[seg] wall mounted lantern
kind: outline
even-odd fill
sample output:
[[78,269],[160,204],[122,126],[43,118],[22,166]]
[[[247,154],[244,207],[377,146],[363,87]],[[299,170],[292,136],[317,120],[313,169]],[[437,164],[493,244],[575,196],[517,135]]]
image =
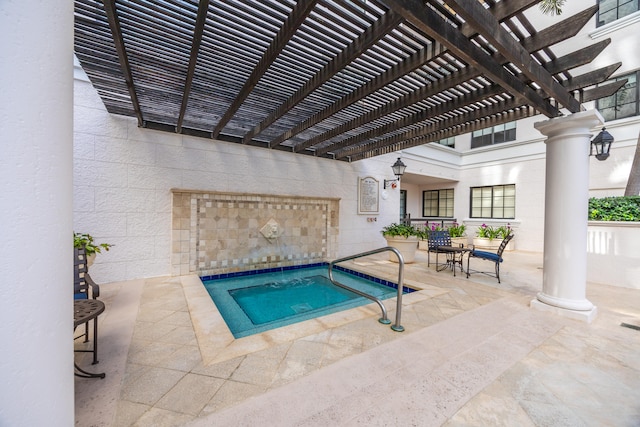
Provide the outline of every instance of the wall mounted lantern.
[[396,175],[396,179],[392,180],[384,180],[384,183],[383,188],[386,189],[389,184],[399,181],[402,175],[403,175],[406,168],[406,165],[402,162],[400,158],[397,159],[397,160],[392,166],[393,173]]
[[608,132],[603,127],[599,134],[591,141],[591,145],[590,156],[593,155],[595,149],[595,156],[598,160],[602,161],[606,160],[609,156],[609,152],[611,144],[614,140],[613,136]]

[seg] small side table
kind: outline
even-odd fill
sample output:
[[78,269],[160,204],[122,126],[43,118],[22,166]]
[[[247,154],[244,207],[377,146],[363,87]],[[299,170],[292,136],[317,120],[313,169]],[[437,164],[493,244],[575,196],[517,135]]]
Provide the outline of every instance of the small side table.
[[463,265],[463,260],[465,253],[471,252],[471,249],[463,247],[453,246],[438,246],[436,251],[445,253],[447,259],[446,264],[452,268],[455,278],[456,274],[456,265],[460,265],[461,272],[464,272]]
[[[77,352],[88,352],[93,353],[93,360],[92,364],[97,364],[98,336],[98,326],[97,317],[105,310],[105,306],[103,302],[95,299],[81,299],[79,300],[74,300],[74,331],[80,325],[93,321],[93,349],[89,350],[74,350]],[[104,373],[91,373],[81,369],[74,361],[74,365],[76,370],[75,375],[84,378],[103,378],[107,375]]]

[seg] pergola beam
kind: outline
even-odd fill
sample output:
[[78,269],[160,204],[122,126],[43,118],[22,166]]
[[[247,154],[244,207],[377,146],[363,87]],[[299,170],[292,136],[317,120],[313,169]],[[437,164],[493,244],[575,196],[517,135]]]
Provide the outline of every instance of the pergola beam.
[[[541,113],[549,117],[559,116],[559,110],[537,94],[534,90],[511,73],[478,46],[462,35],[457,28],[446,22],[434,11],[423,4],[421,0],[385,0],[387,4],[427,35],[439,41],[444,45],[455,55],[484,74],[496,83],[504,87],[507,91],[529,103]],[[491,13],[487,13],[492,22],[498,23]],[[530,58],[528,52],[526,56]]]
[[[405,74],[423,65],[443,53],[444,49],[440,43],[434,41],[428,49],[422,49],[402,62],[346,96],[284,133],[270,141],[272,146],[280,143],[319,123],[334,114],[373,93],[391,82],[396,80]],[[500,2],[492,7],[492,11],[498,20],[507,19],[519,13],[538,2],[538,0],[513,0],[508,2]],[[463,24],[459,30],[467,37],[474,36],[474,30],[471,26]],[[315,144],[305,142],[295,145],[295,151],[300,152]]]
[[575,36],[588,22],[598,11],[598,6],[594,5],[577,14],[572,16],[538,32],[525,40],[522,41],[522,47],[529,52],[535,52]]
[[222,130],[229,122],[258,83],[264,74],[294,35],[299,27],[301,26],[313,9],[318,0],[300,0],[296,4],[282,26],[245,82],[235,98],[225,112],[212,132],[213,138],[217,138]]
[[[448,0],[447,3],[452,6],[462,18],[471,25],[487,40],[510,62],[519,68],[523,74],[543,88],[546,93],[560,103],[571,112],[577,112],[581,110],[581,104],[572,96],[537,62],[533,60],[529,52],[505,30],[490,12],[476,0]],[[532,104],[536,105],[536,99],[532,96]],[[505,83],[510,84],[505,78]],[[547,117],[554,117],[553,114]],[[529,92],[528,98],[532,94]],[[540,111],[545,114],[545,110]]]
[[388,11],[383,16],[360,35],[357,39],[331,60],[297,91],[244,136],[243,143],[246,143],[259,134],[305,98],[324,83],[359,56],[395,27],[402,21],[402,17],[392,11]]
[[138,126],[144,127],[144,120],[139,101],[137,96],[132,74],[119,21],[115,4],[115,0],[103,0],[104,7],[118,57],[119,62],[131,100],[132,105],[138,122]]
[[502,113],[502,114],[489,117],[483,117],[482,119],[472,123],[465,123],[450,129],[419,137],[412,140],[399,142],[392,145],[373,149],[356,154],[344,157],[336,158],[336,160],[355,161],[410,148],[418,146],[444,138],[457,136],[471,132],[475,129],[494,126],[522,119],[536,115],[537,113],[534,109],[528,106],[524,106],[515,110]]
[[[402,97],[386,106],[367,113],[361,117],[354,119],[331,130],[311,138],[298,146],[306,148],[319,144],[340,134],[391,113],[408,106],[420,99],[424,99],[455,86],[465,81],[480,76],[479,72],[470,66],[430,85],[424,87],[412,94]],[[563,72],[589,62],[609,44],[611,40],[605,40],[587,48],[581,49],[577,54],[573,53],[555,60],[552,68],[554,74]],[[340,141],[318,150],[318,155],[332,151],[335,146],[344,147]],[[360,143],[362,139],[350,137],[354,143]],[[496,59],[504,60],[501,54],[495,54]],[[296,152],[300,151],[296,145]],[[521,80],[526,80],[524,75]],[[539,93],[540,97],[545,94]],[[593,51],[589,50],[593,46]]]
[[[515,120],[514,114],[518,114],[518,118],[523,118],[521,110],[525,105],[514,99],[510,99],[481,108],[443,120],[435,124],[426,125],[422,127],[413,129],[401,135],[392,135],[383,139],[345,150],[339,153],[334,153],[337,159],[348,157],[352,158],[365,152],[378,150],[388,146],[401,147],[394,150],[404,149],[421,145],[437,140],[433,137],[438,134],[438,140],[442,133],[464,126],[464,130],[454,134],[456,135],[467,133],[479,128],[483,128]],[[532,115],[527,111],[527,116]]]
[[625,86],[628,81],[627,79],[622,79],[624,80],[617,81],[586,90],[582,92],[582,102],[588,102],[610,96],[614,94],[623,87]]
[[416,91],[396,99],[381,107],[377,108],[321,134],[311,138],[298,146],[295,147],[297,152],[302,151],[302,147],[306,148],[312,146],[373,121],[379,118],[410,106],[421,100],[425,99],[464,82],[474,77],[471,69],[468,68],[452,74],[427,86],[425,86]]
[[328,152],[336,152],[349,146],[355,146],[368,139],[380,136],[397,130],[426,120],[448,112],[457,110],[469,105],[479,102],[487,98],[505,92],[499,85],[492,85],[487,87],[474,91],[459,97],[450,102],[444,102],[437,106],[417,113],[411,114],[402,119],[393,122],[374,129],[371,129],[343,140],[338,143],[323,147],[316,150],[316,155],[322,155]]
[[[396,65],[340,99],[297,125],[293,128],[277,137],[270,142],[272,146],[277,145],[324,120],[382,88],[411,71],[416,69],[437,57],[444,51],[442,47],[439,43],[435,42],[427,49],[421,49],[415,54],[411,56],[401,63]],[[295,151],[300,152],[312,144],[307,145],[306,142],[295,145]]]
[[177,134],[181,132],[183,122],[191,89],[199,52],[207,13],[209,6],[209,0],[200,0],[199,3],[190,56],[187,74],[185,80],[184,90],[176,129]]
[[601,83],[610,78],[610,76],[623,64],[619,61],[618,63],[589,72],[579,76],[575,76],[570,79],[565,81],[562,83],[566,90],[571,91],[591,86],[595,84]]
[[559,58],[553,60],[542,65],[548,72],[553,75],[590,63],[611,43],[611,39],[609,38],[583,48]]

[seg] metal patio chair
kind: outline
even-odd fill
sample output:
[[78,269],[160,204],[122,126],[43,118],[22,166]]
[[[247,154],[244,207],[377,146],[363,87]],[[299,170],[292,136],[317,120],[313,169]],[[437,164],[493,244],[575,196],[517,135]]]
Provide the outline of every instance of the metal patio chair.
[[[93,320],[93,342],[92,349],[80,350],[74,350],[77,352],[86,352],[93,353],[93,359],[92,364],[98,364],[97,354],[98,346],[98,317],[105,309],[105,304],[97,299],[100,293],[99,286],[93,281],[88,272],[86,251],[83,246],[82,248],[74,248],[74,331],[78,326],[85,325],[84,332],[73,340],[84,337],[84,343],[89,342],[89,323]],[[106,374],[102,373],[97,374],[88,372],[82,369],[74,362],[76,376],[88,378],[104,378]]]
[[89,275],[88,268],[86,251],[85,247],[78,248],[74,247],[74,300],[83,299],[97,299],[100,295],[99,285],[96,284]]
[[438,231],[429,231],[427,240],[428,242],[428,266],[430,266],[430,253],[434,252],[436,255],[436,270],[438,267],[438,253],[445,253],[449,251],[440,250],[439,247],[452,245],[451,238],[448,230],[440,230]]
[[496,252],[482,251],[473,249],[469,252],[467,260],[467,279],[472,272],[470,269],[470,259],[474,258],[491,262],[495,264],[495,273],[489,272],[474,270],[475,273],[480,273],[498,278],[498,283],[500,283],[500,265],[503,261],[502,254],[510,240],[515,236],[512,232],[504,238]]

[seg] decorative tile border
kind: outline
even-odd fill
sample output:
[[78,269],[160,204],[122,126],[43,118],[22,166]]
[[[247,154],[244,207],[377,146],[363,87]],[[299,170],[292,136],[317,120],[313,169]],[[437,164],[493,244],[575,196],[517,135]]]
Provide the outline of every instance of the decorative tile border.
[[[252,270],[218,274],[200,277],[201,281],[215,280],[256,275],[266,273],[268,273],[317,267],[327,267],[329,263],[325,262],[312,264],[282,267],[257,270]],[[336,265],[333,269],[355,276],[389,287],[394,289],[398,289],[398,283],[393,282],[350,269]],[[411,293],[417,290],[406,286],[403,286],[403,293]]]
[[[248,194],[240,193],[220,193],[173,189],[172,216],[172,275],[181,275],[195,273],[202,276],[312,264],[335,258],[337,249],[339,206],[339,199]],[[272,237],[265,236],[265,225],[276,224],[277,230]]]
[[[336,269],[353,275],[359,277],[372,281],[397,290],[398,288],[398,284],[387,280],[383,279],[364,273],[339,266],[333,267]],[[403,293],[409,293],[416,292],[418,289],[411,288],[403,285]]]

